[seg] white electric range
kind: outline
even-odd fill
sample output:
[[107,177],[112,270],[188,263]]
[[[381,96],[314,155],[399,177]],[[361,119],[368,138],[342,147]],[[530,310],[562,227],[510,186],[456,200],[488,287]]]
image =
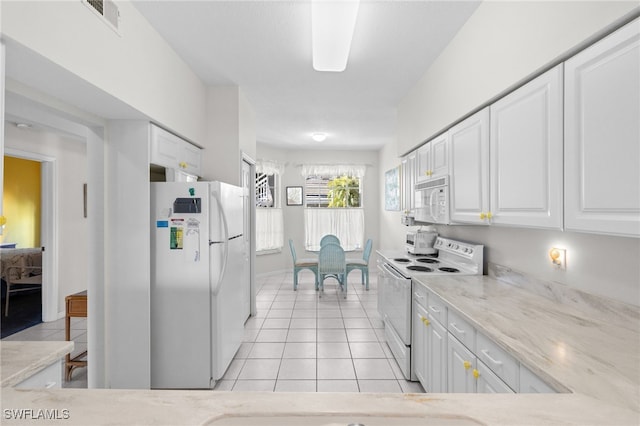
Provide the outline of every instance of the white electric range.
[[407,380],[417,380],[411,371],[411,330],[412,308],[412,277],[423,279],[429,276],[458,275],[483,275],[483,256],[484,246],[482,245],[438,237],[433,245],[437,252],[433,255],[414,255],[397,251],[379,250],[378,271],[378,310],[384,321],[387,342],[403,374]]

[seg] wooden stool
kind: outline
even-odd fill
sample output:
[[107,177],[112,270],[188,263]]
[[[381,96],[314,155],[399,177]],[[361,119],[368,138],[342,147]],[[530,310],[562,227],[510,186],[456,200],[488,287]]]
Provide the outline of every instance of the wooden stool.
[[[71,317],[87,317],[87,291],[83,291],[75,294],[70,295],[65,298],[66,306],[65,328],[66,334],[66,341],[70,341],[70,327]],[[87,360],[86,362],[87,351],[86,350],[72,359],[71,354],[67,354],[66,357],[65,376],[67,381],[71,379],[72,372],[75,367],[87,367]]]

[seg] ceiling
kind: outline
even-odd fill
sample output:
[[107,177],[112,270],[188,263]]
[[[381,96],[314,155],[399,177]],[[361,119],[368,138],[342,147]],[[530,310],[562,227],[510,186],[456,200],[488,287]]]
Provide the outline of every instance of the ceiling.
[[[311,1],[156,1],[136,0],[133,4],[207,85],[238,85],[251,105],[256,117],[256,133],[258,142],[281,147],[300,149],[377,149],[395,139],[396,107],[409,90],[421,77],[478,6],[480,1],[423,0],[403,1],[361,0],[347,69],[341,73],[316,72],[312,67],[311,38]],[[324,143],[312,142],[310,135],[315,132],[325,132],[329,136]]]

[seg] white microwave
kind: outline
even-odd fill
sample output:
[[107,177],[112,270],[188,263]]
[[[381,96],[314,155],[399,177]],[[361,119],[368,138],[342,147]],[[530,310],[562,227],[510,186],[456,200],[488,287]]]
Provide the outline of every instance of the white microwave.
[[415,184],[415,221],[419,222],[439,224],[450,224],[449,199],[449,176],[442,177],[422,182]]

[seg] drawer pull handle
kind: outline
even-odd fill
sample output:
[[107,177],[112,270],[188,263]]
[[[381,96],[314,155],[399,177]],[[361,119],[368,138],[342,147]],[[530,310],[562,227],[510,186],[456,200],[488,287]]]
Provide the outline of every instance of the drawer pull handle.
[[430,310],[434,312],[435,313],[440,313],[440,310],[433,306],[429,306]]
[[419,299],[424,299],[424,296],[418,293],[419,292],[414,292],[414,298]]
[[480,375],[479,371],[476,369],[473,370],[473,375],[475,379],[479,379],[478,378]]
[[463,363],[464,368],[467,370],[472,366],[471,362],[465,360]]
[[455,323],[450,323],[451,326],[454,330],[455,331],[460,334],[464,334],[466,333],[465,331],[458,328]]
[[54,388],[57,384],[57,382],[55,381],[49,381],[51,382],[46,382],[44,387],[45,389],[49,389]]
[[502,363],[503,362],[496,360],[489,355],[489,351],[485,349],[482,349],[481,351],[493,364],[498,365],[502,365]]

